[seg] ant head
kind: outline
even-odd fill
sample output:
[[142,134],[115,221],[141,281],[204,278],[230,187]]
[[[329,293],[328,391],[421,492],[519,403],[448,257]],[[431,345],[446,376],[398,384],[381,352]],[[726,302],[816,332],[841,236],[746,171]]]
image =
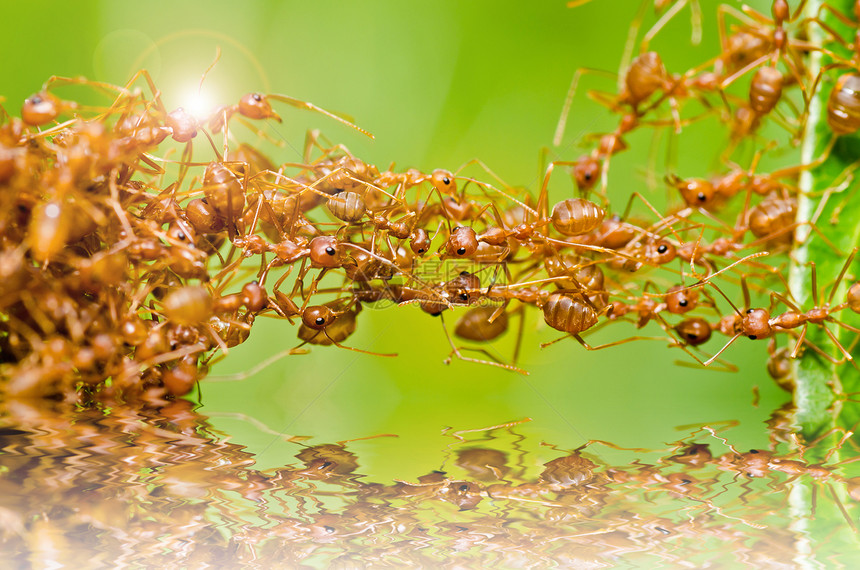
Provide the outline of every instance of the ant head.
[[176,366],[165,369],[162,375],[161,380],[164,386],[171,395],[175,397],[180,397],[189,393],[202,374],[198,367],[198,355],[185,355]]
[[646,254],[649,260],[655,264],[659,265],[663,265],[672,261],[677,257],[677,249],[672,243],[664,239],[660,239],[653,242],[649,243],[646,249]]
[[589,190],[595,185],[599,178],[602,166],[601,161],[594,156],[586,155],[577,160],[572,170],[572,174],[579,190]]
[[281,123],[281,118],[274,112],[268,99],[265,95],[255,92],[247,94],[241,98],[238,104],[238,109],[239,113],[248,118],[258,120],[273,118]]
[[21,117],[24,123],[33,126],[40,126],[54,120],[60,114],[60,102],[52,95],[46,92],[41,92],[31,96],[24,101],[21,112]]
[[335,320],[336,314],[328,307],[324,305],[306,307],[301,316],[303,324],[309,328],[316,330],[323,330]]
[[176,219],[170,223],[167,230],[167,236],[172,244],[177,244],[188,247],[194,247],[196,236],[191,224],[183,220]]
[[266,290],[255,280],[244,285],[241,291],[243,303],[245,304],[249,311],[256,313],[265,308],[268,304],[268,296]]
[[178,142],[183,143],[191,141],[197,134],[198,123],[194,116],[181,107],[179,107],[167,115],[165,122],[167,126],[171,129],[173,139]]
[[197,198],[190,201],[185,208],[185,219],[189,222],[196,232],[203,234],[214,234],[219,232],[225,228],[225,219],[220,216],[212,205],[208,202],[206,198]]
[[441,193],[451,195],[457,193],[457,185],[453,175],[450,171],[442,169],[437,169],[432,172],[430,180],[432,185]]
[[456,257],[471,257],[476,252],[479,244],[476,233],[471,227],[457,226],[452,232],[446,244],[446,250],[449,255]]
[[422,255],[429,250],[431,243],[431,239],[427,231],[422,228],[418,228],[411,234],[410,243],[410,247],[415,255]]
[[335,236],[317,236],[311,240],[309,245],[310,249],[310,257],[313,264],[319,267],[333,268],[341,266],[341,258],[338,240]]
[[680,193],[682,198],[687,205],[692,207],[707,206],[712,202],[716,192],[711,182],[701,179],[693,179],[687,180],[677,179],[674,184]]
[[681,286],[674,286],[668,290],[665,300],[668,311],[674,314],[682,314],[687,312],[696,307],[699,293],[694,289],[686,289]]
[[622,137],[614,133],[609,133],[601,137],[599,142],[598,151],[601,156],[610,156],[626,150],[629,147]]
[[712,331],[710,324],[704,319],[700,317],[692,317],[682,321],[675,326],[675,330],[686,343],[693,346],[698,346],[705,343],[710,339]]
[[460,275],[448,282],[445,286],[446,292],[452,303],[461,304],[471,304],[480,295],[477,291],[481,286],[480,280],[477,276],[464,270]]
[[743,334],[754,340],[766,338],[770,337],[773,333],[773,329],[769,323],[770,316],[768,311],[764,309],[750,309],[743,315],[742,326]]

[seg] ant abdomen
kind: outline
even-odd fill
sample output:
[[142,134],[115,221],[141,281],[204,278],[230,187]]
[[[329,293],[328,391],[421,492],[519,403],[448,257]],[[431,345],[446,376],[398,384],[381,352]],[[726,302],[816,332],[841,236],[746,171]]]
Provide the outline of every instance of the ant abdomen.
[[694,346],[698,346],[707,342],[711,337],[712,329],[709,323],[704,319],[700,317],[692,317],[683,320],[676,325],[674,329],[679,336],[688,344]]
[[[463,315],[457,323],[454,334],[464,339],[479,342],[484,342],[492,340],[500,336],[508,329],[508,317],[506,311],[499,311],[497,307],[486,306],[472,308]],[[491,322],[490,320],[495,314],[496,318]]]
[[655,52],[646,52],[633,60],[628,70],[625,81],[629,101],[632,105],[637,105],[665,86],[668,75],[659,54]]
[[605,211],[598,205],[588,200],[580,198],[573,198],[557,203],[553,208],[551,218],[552,224],[559,233],[568,236],[575,236],[588,233],[599,227],[605,215]]
[[759,115],[767,115],[777,104],[781,96],[783,87],[783,76],[781,72],[773,67],[760,67],[754,76],[751,83],[749,96],[751,108]]
[[180,325],[195,325],[205,322],[213,313],[213,303],[211,294],[202,286],[185,286],[173,290],[163,299],[163,312],[168,319]]
[[345,191],[336,194],[328,200],[327,206],[332,215],[341,220],[348,223],[354,223],[362,219],[366,211],[366,205],[362,196],[356,192]]
[[844,135],[851,134],[860,130],[860,75],[854,74],[846,74],[839,77],[829,97],[827,107],[827,123],[836,135]]
[[542,308],[545,322],[554,329],[572,334],[578,334],[594,326],[598,320],[596,311],[589,305],[583,302],[580,295],[571,295],[557,292],[549,295]]

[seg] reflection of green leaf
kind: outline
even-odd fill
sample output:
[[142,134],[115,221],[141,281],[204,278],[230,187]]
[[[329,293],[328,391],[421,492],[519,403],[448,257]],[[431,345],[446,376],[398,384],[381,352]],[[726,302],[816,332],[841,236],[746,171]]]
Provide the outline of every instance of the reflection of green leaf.
[[[860,213],[860,202],[852,199],[857,189],[857,182],[853,178],[853,170],[860,156],[860,139],[855,135],[840,137],[822,164],[802,176],[801,187],[806,194],[798,198],[798,222],[814,222],[820,233],[814,231],[794,249],[791,271],[791,289],[802,310],[807,310],[814,306],[812,291],[812,269],[810,263],[814,263],[818,275],[819,303],[825,303],[849,253],[860,243],[860,226],[856,222]],[[834,406],[839,392],[854,392],[860,389],[860,372],[850,363],[836,364],[808,349],[794,367],[797,389],[798,421],[807,437],[812,437],[834,426],[839,408]],[[824,154],[834,135],[827,122],[827,101],[836,79],[848,71],[843,68],[835,68],[823,74],[820,86],[810,106],[809,120],[804,138],[803,159],[807,163]],[[842,354],[820,326],[810,324],[806,337],[808,341],[836,359],[842,358]],[[844,347],[850,350],[855,334],[831,323],[826,325]],[[812,54],[809,71],[813,76],[833,61],[819,54]],[[853,36],[852,31],[827,13],[821,18],[848,39]],[[834,304],[842,301],[854,275],[850,270],[833,297]],[[840,0],[828,4],[846,14],[851,14],[852,1]],[[856,315],[845,309],[834,317],[856,325]],[[808,14],[815,16],[820,8],[821,0],[814,0],[807,5]],[[844,48],[834,43],[831,48],[848,58]],[[799,226],[798,235],[806,235],[809,226]],[[816,41],[817,26],[811,26],[812,41]],[[825,238],[842,252],[838,254],[826,243]]]

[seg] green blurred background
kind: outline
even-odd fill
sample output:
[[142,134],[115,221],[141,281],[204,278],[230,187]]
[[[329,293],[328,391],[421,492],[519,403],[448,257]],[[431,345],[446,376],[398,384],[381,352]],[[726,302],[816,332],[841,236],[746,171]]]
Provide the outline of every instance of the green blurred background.
[[[511,185],[537,189],[541,149],[549,147],[574,70],[584,67],[615,71],[640,0],[597,0],[572,10],[562,0],[531,2],[495,0],[319,2],[42,2],[36,5],[8,1],[4,3],[3,68],[0,91],[11,113],[51,75],[78,76],[122,84],[143,66],[150,71],[168,108],[187,104],[219,47],[222,57],[206,78],[202,92],[215,104],[233,104],[242,94],[256,90],[286,94],[349,115],[377,137],[373,141],[320,115],[278,106],[285,123],[262,129],[282,145],[267,147],[275,162],[299,161],[306,130],[316,127],[364,160],[386,168],[453,169],[478,157]],[[538,344],[557,337],[531,312],[526,319],[521,365],[531,373],[528,377],[456,360],[443,364],[449,350],[439,321],[411,306],[363,312],[348,344],[368,350],[400,353],[398,358],[373,357],[335,348],[314,347],[309,355],[287,357],[242,382],[203,382],[203,414],[212,414],[214,426],[258,455],[260,469],[289,463],[299,448],[243,419],[224,417],[230,413],[246,414],[277,432],[312,436],[314,442],[337,441],[390,432],[400,437],[351,443],[363,462],[361,471],[379,479],[411,478],[440,466],[445,456],[442,428],[472,429],[529,417],[534,421],[520,427],[538,456],[553,457],[558,453],[538,445],[542,440],[569,449],[593,438],[626,446],[657,447],[686,435],[675,426],[739,420],[730,438],[740,448],[766,445],[764,419],[787,398],[765,374],[765,344],[737,342],[726,355],[742,371],[727,373],[676,366],[673,361],[692,359],[662,342],[642,341],[590,354],[571,339],[541,350]],[[683,176],[705,176],[718,168],[715,158],[726,141],[718,124],[704,122],[685,130],[683,137],[655,136],[648,129],[630,136],[631,149],[613,161],[609,187],[615,209],[621,211],[631,190],[640,190],[660,206],[668,199],[666,188],[648,189],[645,180],[650,168],[660,180],[670,168]],[[684,71],[717,53],[716,1],[702,1],[705,23],[702,46],[690,46],[690,11],[686,8],[652,43],[671,71]],[[548,152],[552,159],[572,160],[591,148],[581,139],[586,133],[612,130],[616,118],[585,96],[588,89],[615,91],[614,80],[594,76],[585,78],[574,102],[563,145]],[[272,355],[297,344],[294,326],[270,319],[259,319],[249,340],[212,371],[213,377],[247,370]],[[598,343],[637,333],[631,324],[617,324],[590,338]],[[570,177],[558,172],[550,187],[552,201],[573,195]],[[509,360],[515,335],[512,330],[490,349]],[[649,8],[642,26],[645,30],[657,19]],[[717,337],[706,346],[712,354],[724,340]],[[760,390],[761,402],[754,406],[754,386]],[[450,328],[457,315],[447,315]]]

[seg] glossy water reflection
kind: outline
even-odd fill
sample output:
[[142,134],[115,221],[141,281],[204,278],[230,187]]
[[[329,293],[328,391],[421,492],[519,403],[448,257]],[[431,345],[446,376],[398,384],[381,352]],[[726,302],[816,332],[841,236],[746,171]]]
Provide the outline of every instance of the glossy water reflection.
[[525,451],[519,422],[481,430],[449,431],[438,440],[450,460],[414,480],[379,481],[361,473],[361,460],[345,442],[319,444],[293,437],[296,453],[281,469],[257,470],[253,454],[219,436],[189,402],[176,401],[156,411],[78,410],[57,405],[11,402],[4,404],[0,437],[0,547],[6,567],[43,568],[74,564],[83,568],[176,565],[194,567],[548,567],[668,566],[849,567],[857,563],[860,487],[858,446],[849,432],[834,433],[808,447],[799,446],[785,426],[788,408],[773,414],[770,449],[737,450],[722,425],[690,428],[686,438],[661,450],[623,449],[605,442],[593,442],[576,450],[551,449],[557,457],[547,462]]

